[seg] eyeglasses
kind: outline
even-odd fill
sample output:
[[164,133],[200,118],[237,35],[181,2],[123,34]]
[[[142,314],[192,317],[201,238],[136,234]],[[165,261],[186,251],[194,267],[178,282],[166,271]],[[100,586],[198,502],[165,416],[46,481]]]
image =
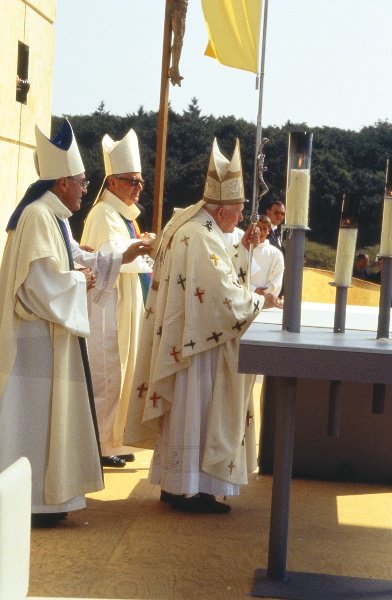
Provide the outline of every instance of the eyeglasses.
[[129,185],[134,186],[140,185],[143,187],[145,184],[145,180],[142,179],[134,176],[131,178],[129,178],[118,176],[116,178],[123,181],[127,182]]
[[91,182],[85,179],[77,179],[74,177],[70,177],[68,178],[78,183],[83,190],[86,191],[90,183]]

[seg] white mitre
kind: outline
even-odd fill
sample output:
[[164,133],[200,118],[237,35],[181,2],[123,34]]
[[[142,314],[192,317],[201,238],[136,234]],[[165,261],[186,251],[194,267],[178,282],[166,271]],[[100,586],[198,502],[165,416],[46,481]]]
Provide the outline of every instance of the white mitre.
[[213,144],[206,181],[203,198],[204,202],[211,204],[220,204],[224,205],[237,204],[241,203],[245,201],[239,140],[237,138],[234,153],[230,162],[221,152],[218,145],[215,137]]
[[103,137],[102,144],[106,176],[132,172],[137,173],[141,172],[141,164],[138,141],[135,131],[132,129],[119,141],[115,141],[107,134]]
[[63,177],[71,177],[84,173],[85,170],[72,128],[68,120],[65,120],[59,133],[51,140],[44,135],[37,125],[35,127],[36,145],[35,164],[38,175],[41,180],[56,180]]

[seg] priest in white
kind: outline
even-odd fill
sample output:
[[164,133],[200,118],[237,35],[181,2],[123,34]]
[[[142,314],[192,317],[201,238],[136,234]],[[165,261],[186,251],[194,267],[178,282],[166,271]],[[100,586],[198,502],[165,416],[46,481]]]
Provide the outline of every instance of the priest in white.
[[[272,227],[271,220],[265,215],[260,215],[257,225],[260,232],[260,242],[258,246],[253,249],[250,282],[250,289],[260,294],[268,294],[279,295],[282,287],[284,268],[284,261],[283,254],[277,247],[273,246],[267,238],[271,231]],[[225,235],[229,242],[238,247],[245,232],[239,228],[235,228],[234,232]]]
[[[39,180],[32,184],[12,215],[7,228],[9,233],[0,271],[0,355],[0,471],[22,456],[28,457],[32,468],[32,502],[33,526],[55,526],[68,512],[85,507],[85,494],[103,488],[97,433],[94,423],[93,399],[89,395],[90,380],[84,340],[89,334],[87,306],[87,290],[95,286],[103,290],[118,275],[122,262],[133,261],[140,253],[148,253],[149,248],[141,242],[125,253],[104,255],[83,252],[71,238],[67,218],[80,207],[81,199],[87,188],[83,163],[69,122],[65,121],[59,134],[50,141],[36,126],[36,163]],[[74,271],[74,258],[82,265],[85,260],[87,268]]]
[[[88,341],[88,346],[102,454],[103,466],[124,467],[127,460],[135,460],[128,447],[123,446],[123,436],[144,309],[144,298],[147,294],[151,277],[151,259],[139,256],[134,262],[122,266],[118,277],[105,292],[96,289],[90,294],[89,311],[91,334]],[[132,128],[121,141],[113,141],[109,135],[105,135],[102,142],[105,171],[105,179],[97,200],[86,220],[81,242],[103,252],[122,252],[138,239],[150,240],[154,235],[146,233],[141,234],[136,220],[141,212],[136,205],[144,184],[137,135]],[[107,296],[103,306],[101,300],[103,294]]]
[[240,485],[247,482],[248,473],[256,467],[251,393],[254,377],[237,373],[239,339],[263,306],[280,306],[282,302],[270,295],[260,296],[247,290],[245,285],[249,243],[258,243],[258,229],[248,228],[237,250],[229,251],[224,236],[241,221],[244,204],[244,190],[238,140],[231,162],[222,155],[215,140],[213,145],[203,199],[197,204],[176,213],[158,241],[153,280],[147,301],[124,441],[144,447],[155,447],[150,472],[150,482],[161,486],[161,500],[170,502],[174,510],[192,512],[227,513],[231,506],[217,500],[216,496],[238,495]]

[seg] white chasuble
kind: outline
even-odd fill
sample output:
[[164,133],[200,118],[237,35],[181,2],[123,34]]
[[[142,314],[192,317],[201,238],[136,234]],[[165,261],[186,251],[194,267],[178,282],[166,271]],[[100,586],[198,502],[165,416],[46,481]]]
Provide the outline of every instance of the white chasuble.
[[[238,484],[247,483],[247,474],[256,467],[251,393],[255,377],[239,374],[237,368],[239,339],[262,308],[263,298],[248,291],[244,286],[248,255],[241,244],[236,256],[231,256],[225,245],[224,237],[211,215],[201,208],[198,213],[175,230],[169,224],[156,258],[154,276],[146,307],[125,438],[125,442],[151,448],[157,444],[151,471],[153,481],[171,493],[237,493]],[[195,433],[197,418],[201,422],[200,431]],[[197,452],[191,451],[198,446]]]

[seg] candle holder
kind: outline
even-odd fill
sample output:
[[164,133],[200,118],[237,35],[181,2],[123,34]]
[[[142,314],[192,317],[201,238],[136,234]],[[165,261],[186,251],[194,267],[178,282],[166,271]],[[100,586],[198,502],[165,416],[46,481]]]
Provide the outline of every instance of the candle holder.
[[305,234],[308,229],[308,216],[310,181],[310,170],[313,134],[305,131],[296,131],[289,134],[286,199],[286,222],[283,228],[289,230],[286,242],[284,283],[284,299],[282,329],[291,332],[300,332],[303,269],[305,250]]
[[[343,197],[337,251],[335,267],[334,281],[329,284],[336,287],[334,326],[334,333],[345,333],[347,299],[348,289],[351,285],[352,274],[358,228],[359,196],[355,194],[344,193]],[[330,384],[327,434],[331,437],[339,437],[341,411],[342,404],[341,395],[341,381],[333,380]]]
[[287,177],[286,208],[286,215],[285,224],[286,228],[291,229],[295,228],[308,229],[308,224],[309,194],[310,188],[310,174],[311,158],[313,134],[305,131],[294,131],[289,134]]
[[[377,339],[389,339],[391,305],[392,301],[392,164],[390,159],[388,159],[386,169],[382,226],[379,258],[382,260],[378,322],[377,335]],[[374,384],[373,389],[373,395],[372,410],[373,414],[383,414],[385,402],[385,384]]]

